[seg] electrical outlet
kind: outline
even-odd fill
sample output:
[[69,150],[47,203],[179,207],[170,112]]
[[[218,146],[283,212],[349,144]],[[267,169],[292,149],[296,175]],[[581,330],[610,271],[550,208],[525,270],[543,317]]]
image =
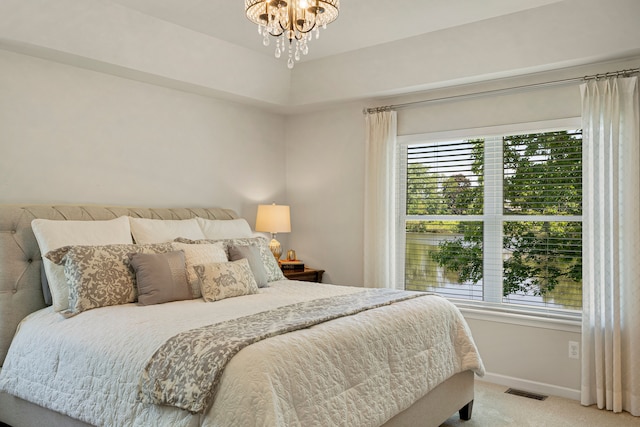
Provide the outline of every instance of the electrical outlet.
[[569,341],[568,346],[568,357],[571,359],[578,359],[580,358],[580,354],[579,343],[575,341]]

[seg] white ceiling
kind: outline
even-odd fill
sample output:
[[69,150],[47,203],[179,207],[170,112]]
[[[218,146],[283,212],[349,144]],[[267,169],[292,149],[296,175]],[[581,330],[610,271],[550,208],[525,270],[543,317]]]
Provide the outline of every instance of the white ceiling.
[[[339,18],[321,33],[321,38],[310,43],[310,52],[306,59],[315,59],[394,41],[435,31],[479,21],[559,2],[561,0],[342,0]],[[114,3],[213,37],[268,55],[273,55],[273,48],[263,46],[255,26],[244,16],[244,0],[108,0]]]
[[264,48],[254,25],[244,16],[244,0],[0,0],[0,48],[105,73],[208,96],[252,104],[281,113],[296,113],[305,108],[322,108],[333,103],[355,101],[410,94],[446,87],[529,74],[640,55],[640,0],[342,0],[340,17],[325,30],[320,40],[312,40],[308,59],[289,72],[283,60],[274,59],[272,48]]

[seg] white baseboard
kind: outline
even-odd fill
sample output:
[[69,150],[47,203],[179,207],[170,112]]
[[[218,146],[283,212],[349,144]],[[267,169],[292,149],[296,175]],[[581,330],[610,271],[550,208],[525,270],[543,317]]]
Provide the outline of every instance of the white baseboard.
[[477,378],[478,380],[501,385],[513,388],[540,394],[556,396],[579,401],[580,399],[580,390],[577,390],[550,384],[533,381],[497,374],[487,372],[482,378]]

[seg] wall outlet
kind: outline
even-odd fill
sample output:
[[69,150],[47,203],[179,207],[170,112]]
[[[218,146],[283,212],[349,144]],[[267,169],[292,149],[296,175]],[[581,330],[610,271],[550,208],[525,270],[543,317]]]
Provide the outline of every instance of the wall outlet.
[[568,346],[568,357],[571,359],[579,359],[580,357],[580,352],[579,343],[575,341],[569,341]]

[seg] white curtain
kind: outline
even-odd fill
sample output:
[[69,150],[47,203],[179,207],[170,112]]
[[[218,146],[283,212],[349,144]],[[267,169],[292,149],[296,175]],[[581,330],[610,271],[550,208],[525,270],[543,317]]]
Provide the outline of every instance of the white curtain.
[[397,115],[396,111],[382,111],[366,115],[365,211],[364,216],[364,283],[366,287],[386,288],[403,287],[395,282],[396,220],[396,159]]
[[582,380],[581,401],[583,405],[597,404],[599,408],[620,412],[624,410],[640,417],[640,166],[640,106],[637,77],[591,81],[581,85],[584,149],[583,153],[584,198],[583,227],[584,239],[582,353]]

